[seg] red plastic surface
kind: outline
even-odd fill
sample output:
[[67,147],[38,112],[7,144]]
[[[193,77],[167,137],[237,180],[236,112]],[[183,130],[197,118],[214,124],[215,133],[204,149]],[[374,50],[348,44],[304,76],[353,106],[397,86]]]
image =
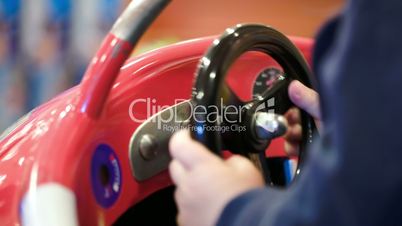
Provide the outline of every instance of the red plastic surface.
[[[88,98],[86,90],[91,89],[91,81],[87,79],[80,85],[69,90],[35,110],[15,129],[0,141],[0,221],[2,225],[16,225],[21,223],[19,210],[21,199],[28,190],[47,182],[56,182],[74,191],[77,201],[79,219],[80,225],[98,225],[100,221],[109,226],[130,207],[154,192],[172,184],[166,171],[148,180],[141,182],[136,181],[131,172],[128,151],[130,138],[140,124],[130,119],[130,114],[146,118],[146,105],[139,105],[134,109],[130,109],[131,102],[139,98],[155,99],[155,105],[173,105],[176,99],[189,99],[198,61],[212,42],[213,36],[177,44],[150,52],[129,60],[121,69],[120,74],[112,86],[112,80],[105,80],[104,85],[89,96],[103,103],[101,108],[88,115],[82,109],[84,97]],[[96,146],[103,142],[112,147],[120,161],[122,173],[122,188],[120,196],[114,205],[106,210],[96,203],[91,187],[90,176],[90,161]],[[250,99],[254,81],[258,73],[267,67],[277,65],[270,58],[258,53],[248,53],[241,57],[232,68],[227,81],[234,91],[243,99]],[[299,38],[291,38],[310,62],[311,57],[312,40]],[[277,140],[270,145],[268,156],[283,155],[282,140]],[[114,53],[111,49],[100,53]],[[97,79],[94,73],[90,79]],[[102,60],[102,55],[97,58]],[[98,114],[98,117],[90,117]]]

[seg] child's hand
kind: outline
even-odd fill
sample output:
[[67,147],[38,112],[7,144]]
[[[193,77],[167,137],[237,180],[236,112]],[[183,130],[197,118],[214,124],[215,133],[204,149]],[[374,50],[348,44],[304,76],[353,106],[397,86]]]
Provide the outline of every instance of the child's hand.
[[188,131],[180,131],[173,136],[170,142],[170,152],[173,159],[169,166],[170,175],[177,188],[175,194],[175,199],[179,209],[178,220],[179,225],[192,226],[210,226],[215,225],[223,209],[230,200],[242,193],[251,189],[264,186],[264,182],[260,173],[250,161],[243,157],[235,155],[225,161],[212,153],[200,143],[191,139]]
[[[312,116],[315,120],[317,127],[320,128],[321,121],[319,101],[319,97],[318,93],[311,89],[305,86],[298,81],[293,81],[290,85],[288,90],[290,99],[295,105],[304,110]],[[287,132],[284,137],[285,139],[285,151],[290,155],[298,155],[298,146],[301,139],[302,133],[302,129],[300,123],[300,111],[296,108],[291,108],[285,115],[288,121],[289,125]]]

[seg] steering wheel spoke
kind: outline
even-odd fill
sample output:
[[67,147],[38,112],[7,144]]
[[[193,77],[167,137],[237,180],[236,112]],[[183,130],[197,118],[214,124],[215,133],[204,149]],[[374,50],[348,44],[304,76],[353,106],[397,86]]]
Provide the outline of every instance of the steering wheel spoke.
[[290,78],[283,77],[278,80],[258,98],[249,104],[253,106],[249,110],[254,113],[260,111],[278,114],[284,115],[293,105],[288,95],[288,88],[291,81]]

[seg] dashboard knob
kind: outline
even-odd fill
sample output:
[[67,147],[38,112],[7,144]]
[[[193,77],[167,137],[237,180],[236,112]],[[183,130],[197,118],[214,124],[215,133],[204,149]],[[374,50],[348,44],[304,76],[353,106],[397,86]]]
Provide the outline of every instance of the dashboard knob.
[[155,137],[154,136],[149,134],[146,134],[141,137],[139,146],[139,150],[141,157],[145,160],[150,160],[154,159],[157,155],[158,154],[157,147],[158,149],[158,144]]

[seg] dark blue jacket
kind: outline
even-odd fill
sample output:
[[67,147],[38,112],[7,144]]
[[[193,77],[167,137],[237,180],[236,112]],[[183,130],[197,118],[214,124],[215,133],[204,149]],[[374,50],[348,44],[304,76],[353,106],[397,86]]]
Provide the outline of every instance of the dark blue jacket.
[[320,139],[311,148],[310,157],[300,178],[288,190],[278,190],[269,188],[250,191],[232,200],[225,208],[217,225],[244,226],[296,226],[300,225],[313,226],[339,226],[402,225],[402,9],[402,0],[352,0],[346,6],[342,14],[325,26],[318,36],[315,52],[314,67],[318,82],[318,89],[320,94],[323,119],[325,127]]

